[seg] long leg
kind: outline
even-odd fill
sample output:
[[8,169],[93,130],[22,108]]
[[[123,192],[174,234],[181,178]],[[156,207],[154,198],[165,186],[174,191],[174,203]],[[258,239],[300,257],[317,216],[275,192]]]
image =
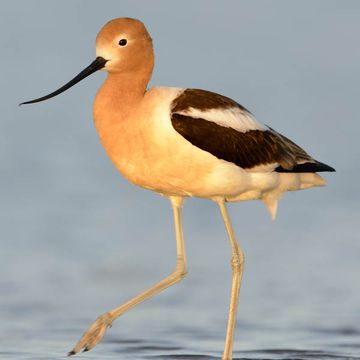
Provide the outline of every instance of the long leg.
[[143,301],[148,299],[168,287],[178,282],[183,279],[187,272],[187,266],[185,254],[185,248],[182,227],[182,209],[183,197],[170,197],[173,210],[176,236],[177,254],[177,261],[175,270],[168,276],[161,281],[140,294],[136,296],[124,304],[105,313],[97,318],[95,322],[87,329],[79,341],[69,353],[69,355],[73,355],[77,353],[81,350],[88,351],[94,347],[103,337],[108,327],[111,327],[113,321],[124,313]]
[[240,288],[243,271],[244,259],[244,254],[239,246],[234,233],[224,199],[217,200],[219,206],[228,235],[232,251],[231,268],[232,266],[232,281],[230,305],[227,328],[225,345],[222,360],[232,360],[233,342],[234,332],[236,321],[238,302]]

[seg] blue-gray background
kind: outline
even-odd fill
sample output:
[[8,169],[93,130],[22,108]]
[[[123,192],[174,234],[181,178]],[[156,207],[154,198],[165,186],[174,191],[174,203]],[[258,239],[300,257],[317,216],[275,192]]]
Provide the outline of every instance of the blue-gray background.
[[[95,34],[110,18],[128,16],[143,19],[155,42],[156,65],[151,84],[204,88],[232,97],[247,107],[262,121],[288,136],[307,150],[316,158],[335,167],[338,173],[326,175],[328,187],[287,194],[280,203],[278,218],[272,222],[261,202],[231,204],[230,210],[239,241],[246,254],[246,267],[241,293],[235,346],[236,356],[278,358],[334,355],[339,358],[360,356],[360,272],[359,149],[360,1],[354,1],[87,1],[12,1],[1,2],[0,27],[1,110],[0,127],[0,359],[61,359],[97,315],[118,305],[168,274],[175,264],[175,244],[170,207],[166,199],[128,184],[116,171],[100,146],[92,121],[92,103],[94,95],[104,78],[104,73],[95,74],[61,96],[44,103],[18,108],[17,103],[48,93],[70,79],[93,60]],[[190,272],[186,280],[127,314],[116,322],[103,343],[85,356],[96,359],[163,357],[170,358],[173,354],[218,356],[222,350],[230,288],[230,249],[216,205],[208,201],[192,199],[185,204],[184,225]]]

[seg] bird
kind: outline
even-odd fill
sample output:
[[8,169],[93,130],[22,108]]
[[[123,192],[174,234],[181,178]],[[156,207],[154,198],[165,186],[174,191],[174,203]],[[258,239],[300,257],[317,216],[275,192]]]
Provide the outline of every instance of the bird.
[[236,239],[227,208],[227,203],[251,200],[263,200],[272,218],[276,216],[278,201],[285,192],[305,189],[327,184],[317,172],[334,172],[334,168],[316,160],[298,145],[272,128],[263,124],[246,108],[230,98],[211,91],[192,88],[158,87],[147,88],[154,66],[154,53],[152,39],[143,22],[134,18],[124,17],[111,20],[103,26],[96,38],[96,58],[92,63],[66,84],[50,94],[21,104],[31,104],[49,99],[65,91],[83,79],[99,70],[107,71],[107,77],[95,97],[93,108],[94,123],[101,142],[114,165],[127,180],[136,185],[156,192],[170,200],[174,219],[177,257],[174,271],[158,283],[121,305],[99,316],[84,333],[68,355],[74,355],[81,351],[89,351],[102,340],[106,331],[118,317],[140,303],[183,279],[188,271],[182,225],[182,211],[184,200],[190,197],[209,199],[218,204],[232,251],[231,261],[232,277],[230,303],[222,360],[232,360],[233,346],[240,287],[244,266],[244,254]]

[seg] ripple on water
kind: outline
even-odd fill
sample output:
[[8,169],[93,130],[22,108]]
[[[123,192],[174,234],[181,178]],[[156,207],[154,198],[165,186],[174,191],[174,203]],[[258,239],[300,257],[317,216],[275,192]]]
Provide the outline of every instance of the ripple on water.
[[[209,360],[220,359],[221,355],[221,350],[218,352],[210,352],[206,354],[178,346],[166,345],[151,345],[144,341],[140,341],[133,339],[127,340],[111,340],[106,342],[110,344],[117,344],[122,345],[110,351],[112,353],[122,354],[127,358],[137,357],[135,359],[172,359],[176,360],[187,359],[195,359]],[[312,359],[331,360],[335,359],[344,360],[360,360],[360,356],[351,354],[350,351],[355,349],[348,346],[349,353],[315,350],[308,350],[285,348],[287,349],[266,349],[242,351],[235,351],[233,360],[314,360]]]

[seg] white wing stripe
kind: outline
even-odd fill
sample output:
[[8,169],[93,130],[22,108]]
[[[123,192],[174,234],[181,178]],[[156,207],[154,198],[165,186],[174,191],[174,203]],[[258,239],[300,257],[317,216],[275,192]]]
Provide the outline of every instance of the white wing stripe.
[[188,109],[177,112],[178,114],[188,116],[194,118],[199,118],[216,123],[217,124],[224,127],[232,128],[240,132],[246,132],[250,130],[268,130],[266,126],[257,121],[251,114],[240,109],[235,107],[231,108],[221,109],[222,108],[217,109],[201,110],[191,107]]

